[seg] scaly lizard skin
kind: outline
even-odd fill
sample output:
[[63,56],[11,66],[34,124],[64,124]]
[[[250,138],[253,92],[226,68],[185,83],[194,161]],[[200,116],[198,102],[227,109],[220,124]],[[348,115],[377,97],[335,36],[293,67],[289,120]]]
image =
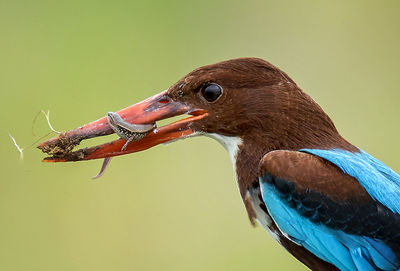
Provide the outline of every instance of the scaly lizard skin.
[[[110,126],[117,135],[121,138],[127,140],[121,150],[125,150],[129,143],[133,141],[137,141],[143,138],[147,133],[155,128],[155,124],[132,124],[125,121],[121,118],[119,114],[112,112],[107,112],[107,119]],[[95,179],[101,177],[110,163],[111,157],[104,159],[100,172],[92,178]]]
[[130,142],[139,140],[143,138],[147,133],[155,128],[155,124],[132,124],[125,121],[116,113],[112,112],[108,112],[107,115],[108,122],[110,126],[119,137],[127,140],[121,150],[124,150]]

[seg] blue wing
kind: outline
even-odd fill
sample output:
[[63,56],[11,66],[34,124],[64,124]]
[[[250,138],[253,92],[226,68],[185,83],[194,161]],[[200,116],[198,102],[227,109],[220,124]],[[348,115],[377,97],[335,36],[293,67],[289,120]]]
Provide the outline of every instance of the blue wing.
[[[347,165],[345,160],[353,157],[343,151],[334,150],[330,151],[312,150],[301,150],[310,154],[303,154],[299,156],[299,152],[286,152],[285,156],[272,154],[268,165],[264,165],[264,174],[260,179],[260,185],[262,196],[269,213],[284,235],[294,242],[302,246],[320,258],[335,265],[342,270],[398,270],[400,266],[398,255],[398,244],[400,228],[400,216],[396,213],[400,203],[390,197],[398,194],[398,175],[378,161],[364,153],[365,159],[352,158]],[[368,193],[364,196],[354,195],[354,199],[348,198],[340,203],[336,192],[343,187],[356,185],[340,169],[357,179]],[[295,159],[317,155],[325,159],[341,168],[334,168],[322,159],[313,159],[304,163],[304,159]],[[372,168],[376,170],[372,175],[362,171]],[[284,158],[286,162],[280,165],[275,160]],[[317,185],[315,176],[310,176],[311,173],[321,179]],[[373,177],[380,178],[386,179],[373,182]],[[384,188],[387,183],[391,184],[388,191]],[[359,181],[359,176],[368,176]],[[339,160],[342,164],[335,164]],[[369,191],[374,188],[374,193]],[[309,182],[310,177],[313,182]]]

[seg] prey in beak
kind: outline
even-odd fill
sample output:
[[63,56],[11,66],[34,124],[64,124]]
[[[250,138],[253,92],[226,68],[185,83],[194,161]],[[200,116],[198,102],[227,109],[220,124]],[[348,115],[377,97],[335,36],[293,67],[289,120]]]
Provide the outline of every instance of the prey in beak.
[[[132,124],[125,121],[116,113],[112,112],[108,112],[107,117],[108,123],[115,133],[121,138],[127,140],[121,150],[125,150],[128,144],[133,141],[137,141],[143,138],[147,133],[155,128],[157,124]],[[104,160],[101,168],[99,172],[96,176],[92,177],[92,179],[96,179],[102,176],[105,171],[110,163],[111,157],[104,158]]]
[[[109,163],[112,157],[140,151],[147,149],[162,143],[165,143],[187,137],[197,133],[193,127],[193,123],[207,116],[207,110],[197,109],[180,102],[171,99],[166,90],[145,100],[117,112],[108,112],[106,117],[104,117],[85,125],[61,134],[42,143],[37,147],[50,156],[45,158],[43,162],[63,162],[89,160],[104,158],[103,166],[96,178],[101,176]],[[113,134],[114,132],[121,138],[101,145],[75,150],[73,149],[79,145],[81,141],[96,137]],[[156,122],[158,121],[185,114],[190,116],[180,120],[161,127],[157,127]]]
[[121,150],[125,150],[128,144],[133,141],[137,141],[143,138],[150,131],[156,128],[156,124],[135,124],[129,123],[125,121],[116,113],[112,112],[108,112],[107,117],[108,123],[115,133],[121,138],[127,140]]

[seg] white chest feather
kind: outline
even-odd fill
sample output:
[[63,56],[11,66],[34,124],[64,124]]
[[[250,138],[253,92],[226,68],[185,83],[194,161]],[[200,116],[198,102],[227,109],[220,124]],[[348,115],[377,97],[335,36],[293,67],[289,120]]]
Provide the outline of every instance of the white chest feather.
[[249,197],[251,201],[252,207],[255,213],[257,222],[264,228],[265,228],[270,235],[277,241],[280,243],[279,233],[271,228],[272,223],[273,223],[272,219],[260,206],[264,204],[261,200],[260,188],[253,188],[255,189],[248,190],[246,196],[247,197]]

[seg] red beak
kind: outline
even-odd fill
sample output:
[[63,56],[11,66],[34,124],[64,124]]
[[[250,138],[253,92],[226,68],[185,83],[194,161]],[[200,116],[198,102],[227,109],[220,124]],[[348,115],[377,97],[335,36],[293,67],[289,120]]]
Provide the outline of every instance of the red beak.
[[115,132],[109,124],[107,117],[102,118],[83,126],[61,134],[57,137],[48,140],[40,144],[38,148],[51,156],[44,159],[43,162],[59,162],[76,161],[105,158],[141,151],[150,148],[159,144],[190,136],[196,132],[191,127],[192,123],[209,115],[205,110],[194,109],[184,104],[174,101],[166,95],[168,91],[164,91],[145,100],[117,112],[117,113],[125,122],[133,124],[153,124],[160,120],[180,115],[187,114],[192,116],[173,123],[151,130],[142,139],[129,143],[123,151],[122,149],[127,140],[120,139],[100,145],[75,151],[72,151],[82,140],[111,134]]

